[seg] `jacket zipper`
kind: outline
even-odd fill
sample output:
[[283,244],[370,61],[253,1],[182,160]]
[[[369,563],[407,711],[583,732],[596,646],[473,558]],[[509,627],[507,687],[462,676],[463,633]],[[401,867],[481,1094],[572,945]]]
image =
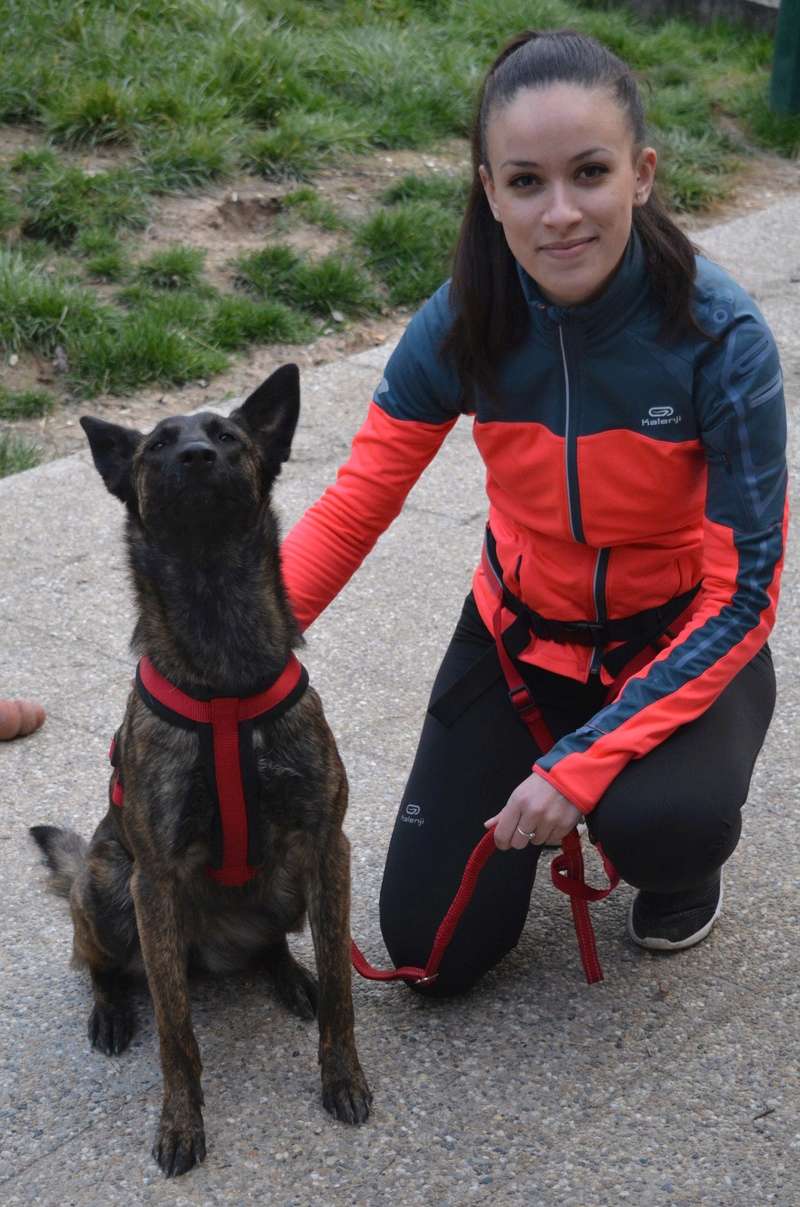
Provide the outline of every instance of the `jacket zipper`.
[[[605,589],[610,548],[604,547],[597,550],[593,574],[592,592],[595,611],[595,621],[599,624],[605,624],[607,619],[606,596]],[[601,663],[600,648],[594,647],[590,668],[590,674],[599,674]]]
[[[577,469],[577,433],[574,429],[576,415],[574,402],[571,396],[571,385],[562,325],[558,324],[558,328],[565,387],[565,472],[570,532],[575,541],[585,543],[580,507],[579,488]],[[600,547],[595,558],[592,582],[592,594],[595,611],[595,622],[606,623],[606,609],[605,584],[610,549]],[[589,672],[596,675],[600,670],[600,649],[594,648]]]
[[565,387],[565,474],[570,532],[575,541],[585,543],[580,512],[577,473],[577,434],[573,430],[575,415],[575,408],[571,395],[571,385],[563,334],[563,327],[559,323],[558,328]]

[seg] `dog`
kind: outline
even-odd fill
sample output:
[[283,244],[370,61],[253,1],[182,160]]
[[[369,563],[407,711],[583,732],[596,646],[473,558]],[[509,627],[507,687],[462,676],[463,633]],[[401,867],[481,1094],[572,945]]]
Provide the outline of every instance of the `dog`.
[[[164,419],[147,435],[93,417],[80,419],[105,486],[126,508],[126,544],[138,611],[131,647],[142,658],[115,744],[108,810],[88,845],[76,834],[47,825],[30,828],[50,870],[53,890],[69,898],[74,930],[74,961],[88,967],[95,999],[87,1027],[92,1046],[111,1056],[128,1047],[134,1023],[129,997],[131,975],[144,969],[155,1009],[165,1093],[152,1155],[167,1177],[186,1172],[205,1158],[200,1055],[191,1024],[187,971],[190,964],[217,972],[256,966],[270,975],[279,998],[300,1018],[318,1017],[323,1104],[337,1119],[359,1125],[369,1116],[371,1094],[358,1059],[354,1036],[349,937],[349,845],[341,827],[347,803],[346,775],[317,695],[292,651],[302,642],[281,581],[277,524],[270,503],[273,484],[288,456],[299,412],[298,367],[285,364],[226,418],[210,412]],[[301,930],[307,914],[314,942],[319,982],[290,954],[286,933]],[[206,719],[192,721],[178,711],[181,703]]]

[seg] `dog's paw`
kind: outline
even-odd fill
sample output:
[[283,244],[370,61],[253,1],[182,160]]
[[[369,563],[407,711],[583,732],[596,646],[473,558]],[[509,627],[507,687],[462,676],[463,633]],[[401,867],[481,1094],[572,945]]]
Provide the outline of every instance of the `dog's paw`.
[[189,1117],[184,1120],[176,1119],[172,1113],[165,1110],[162,1115],[152,1151],[153,1157],[166,1177],[180,1176],[204,1161],[206,1153],[204,1127],[200,1110],[192,1111]]
[[90,1014],[87,1027],[88,1036],[92,1047],[110,1056],[121,1054],[129,1045],[134,1029],[134,1018],[129,1008],[125,1006],[112,1007],[102,1006],[96,1004]]
[[285,962],[277,969],[273,971],[273,979],[276,995],[292,1014],[304,1020],[311,1020],[316,1016],[318,1004],[318,984],[316,978],[302,965],[292,959],[290,962]]
[[362,1124],[369,1118],[372,1096],[362,1070],[358,1068],[348,1076],[340,1076],[328,1079],[323,1075],[322,1097],[325,1108],[337,1119],[348,1124]]

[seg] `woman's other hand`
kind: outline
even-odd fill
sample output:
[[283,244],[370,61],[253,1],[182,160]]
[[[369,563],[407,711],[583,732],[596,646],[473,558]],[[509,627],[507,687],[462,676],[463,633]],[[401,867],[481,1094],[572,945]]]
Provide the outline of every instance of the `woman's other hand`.
[[484,821],[485,828],[496,826],[494,837],[497,848],[501,850],[522,849],[531,841],[536,845],[560,845],[561,841],[577,824],[582,818],[581,812],[542,777],[533,773],[514,790],[504,808],[495,816]]

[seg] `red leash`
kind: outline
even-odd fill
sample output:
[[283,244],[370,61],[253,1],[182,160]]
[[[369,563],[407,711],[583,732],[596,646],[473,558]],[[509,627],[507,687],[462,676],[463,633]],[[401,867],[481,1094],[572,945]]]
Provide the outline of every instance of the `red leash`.
[[[563,838],[561,852],[551,862],[551,878],[555,887],[569,896],[580,954],[587,981],[590,985],[603,979],[587,902],[605,899],[619,883],[619,875],[598,844],[608,882],[607,888],[599,889],[586,884],[581,840],[576,828]],[[478,876],[495,850],[494,833],[492,829],[482,837],[470,855],[457,892],[436,934],[431,952],[425,968],[407,967],[382,971],[369,964],[355,943],[351,939],[351,955],[353,966],[365,978],[384,981],[405,979],[420,983],[433,980],[462,915],[474,892]],[[482,562],[486,580],[496,597],[497,605],[493,620],[494,637],[499,660],[507,683],[511,702],[541,752],[545,754],[555,743],[542,714],[504,645],[502,622],[504,587],[484,547]],[[614,698],[627,678],[651,657],[645,648],[619,674],[609,690],[608,699]]]
[[[562,852],[551,861],[551,876],[554,886],[569,896],[580,954],[587,982],[593,984],[603,979],[587,902],[604,899],[619,883],[619,875],[599,847],[609,882],[608,887],[599,889],[586,884],[579,832],[575,828],[562,841]],[[424,968],[405,966],[397,969],[379,970],[369,963],[351,939],[351,957],[354,968],[364,978],[383,981],[405,979],[420,984],[435,979],[442,959],[465,909],[473,895],[480,872],[496,850],[493,828],[482,837],[471,853],[456,894],[436,934],[429,958]],[[555,743],[541,712],[530,694],[502,640],[502,608],[498,606],[494,619],[494,633],[500,662],[508,685],[510,701],[543,754]]]
[[457,892],[435,936],[430,955],[424,969],[407,965],[396,969],[380,970],[369,963],[351,938],[351,958],[353,966],[360,975],[367,979],[385,981],[408,979],[418,984],[434,980],[438,974],[438,968],[465,909],[472,897],[481,871],[496,849],[494,842],[494,828],[485,834],[474,848],[468,860]]

